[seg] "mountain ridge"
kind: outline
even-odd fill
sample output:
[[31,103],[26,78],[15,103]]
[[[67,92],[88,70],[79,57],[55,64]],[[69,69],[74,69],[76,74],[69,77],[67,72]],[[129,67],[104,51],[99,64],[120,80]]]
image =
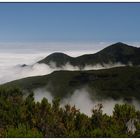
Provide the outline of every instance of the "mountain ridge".
[[127,65],[128,65],[131,63],[134,65],[140,65],[140,48],[129,45],[120,42],[113,44],[103,49],[96,53],[92,54],[86,54],[76,57],[72,57],[66,54],[58,52],[53,53],[49,55],[43,59],[37,62],[38,63],[44,63],[50,66],[53,61],[55,63],[57,67],[61,67],[68,63],[74,66],[77,66],[82,68],[86,66],[87,65],[94,65],[99,64],[103,65],[106,64],[110,64],[110,62],[115,64],[116,63],[121,63]]

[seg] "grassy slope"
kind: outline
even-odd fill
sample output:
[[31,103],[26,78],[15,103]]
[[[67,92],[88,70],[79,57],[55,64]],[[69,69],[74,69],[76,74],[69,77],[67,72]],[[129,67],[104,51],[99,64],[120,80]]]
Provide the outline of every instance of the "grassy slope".
[[76,89],[86,86],[90,87],[90,91],[93,96],[96,91],[97,94],[103,98],[107,97],[111,97],[115,99],[122,97],[126,99],[130,99],[128,98],[134,97],[140,100],[140,68],[138,67],[118,67],[116,68],[106,69],[102,70],[78,71],[56,71],[48,75],[42,76],[31,77],[22,79],[7,83],[3,86],[17,86],[23,89],[31,90],[40,87],[45,87],[50,91],[51,91],[54,96],[58,96],[63,97],[71,93]]

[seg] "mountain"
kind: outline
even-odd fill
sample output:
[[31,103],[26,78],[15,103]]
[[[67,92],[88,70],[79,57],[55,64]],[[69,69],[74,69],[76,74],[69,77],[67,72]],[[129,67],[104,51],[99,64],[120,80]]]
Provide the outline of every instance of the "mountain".
[[57,67],[60,67],[68,63],[74,66],[77,66],[82,68],[87,65],[94,65],[98,64],[102,65],[107,64],[112,64],[120,63],[126,65],[132,64],[133,65],[140,65],[140,48],[139,48],[132,46],[120,42],[116,43],[107,47],[100,51],[94,54],[87,54],[77,57],[71,57],[63,53],[54,53],[48,56],[42,60],[37,63],[44,63],[50,65],[51,65],[52,62],[55,62]]
[[127,67],[119,67],[108,69],[97,70],[83,71],[56,71],[48,75],[31,77],[26,78],[7,83],[1,86],[15,86],[19,87],[24,90],[33,90],[37,88],[45,88],[52,93],[53,96],[58,96],[62,98],[66,97],[70,94],[71,94],[77,89],[83,88],[87,88],[92,96],[94,98],[96,93],[96,97],[106,99],[104,98],[109,98],[118,99],[122,98],[125,100],[130,100],[134,98],[140,100],[140,68],[138,67],[132,66],[134,67],[125,66]]
[[44,59],[38,62],[38,63],[42,63],[49,64],[52,62],[55,62],[57,67],[63,66],[64,65],[69,62],[72,63],[74,60],[74,58],[67,55],[63,53],[55,52],[57,53],[54,53],[48,56]]

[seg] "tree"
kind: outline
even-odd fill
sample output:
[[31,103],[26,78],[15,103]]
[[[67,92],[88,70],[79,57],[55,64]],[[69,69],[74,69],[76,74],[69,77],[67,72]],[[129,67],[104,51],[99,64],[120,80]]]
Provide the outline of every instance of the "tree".
[[113,115],[113,120],[116,125],[117,130],[116,131],[118,134],[118,136],[126,137],[130,135],[130,136],[132,135],[127,124],[128,124],[129,121],[134,120],[137,118],[136,115],[136,111],[134,106],[126,104],[121,105],[117,104],[116,104],[114,108]]
[[31,129],[23,124],[19,124],[19,126],[17,128],[13,127],[8,128],[6,133],[6,137],[11,138],[39,138],[43,137],[42,133],[37,130],[38,129],[33,128]]

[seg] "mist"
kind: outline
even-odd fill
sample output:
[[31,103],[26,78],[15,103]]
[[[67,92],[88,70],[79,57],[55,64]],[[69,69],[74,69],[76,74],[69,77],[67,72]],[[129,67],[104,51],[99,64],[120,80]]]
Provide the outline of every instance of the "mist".
[[[126,103],[123,99],[117,100],[113,100],[112,98],[104,99],[99,98],[98,93],[92,93],[92,97],[91,95],[86,87],[84,87],[80,89],[76,89],[70,96],[68,93],[67,97],[61,99],[60,103],[60,107],[64,108],[66,106],[64,105],[70,104],[68,105],[75,106],[77,110],[78,108],[82,114],[83,113],[89,116],[93,115],[92,114],[92,109],[96,107],[98,104],[102,104],[103,106],[103,108],[102,109],[104,114],[106,113],[108,115],[112,115],[114,108],[115,104],[122,104]],[[35,90],[34,89],[34,93],[35,101],[41,102],[41,101],[44,97],[48,99],[49,103],[52,103],[53,98],[54,98],[51,93],[52,92],[47,91],[47,89],[45,88],[39,88]],[[133,104],[138,111],[140,107],[140,103],[135,99],[133,99],[131,103],[132,106]]]
[[32,92],[34,92],[34,98],[36,102],[41,102],[43,98],[49,99],[47,100],[49,101],[47,102],[52,103],[53,98],[50,92],[48,91],[44,88],[39,88],[37,89],[36,89]]
[[[1,67],[0,72],[1,73],[0,78],[0,84],[1,84],[15,80],[19,79],[33,76],[46,75],[52,73],[54,71],[63,70],[76,71],[81,70],[80,67],[76,66],[73,66],[69,63],[68,63],[61,67],[56,67],[56,66],[55,62],[51,62],[49,65],[36,63],[30,65],[24,66],[20,65],[8,66],[0,66]],[[92,70],[105,69],[115,67],[124,66],[126,66],[120,63],[118,63],[114,64],[110,63],[108,64],[101,65],[99,64],[91,66],[93,65],[87,65],[82,69],[83,71],[86,70]]]
[[74,104],[77,109],[80,109],[80,112],[85,114],[89,116],[93,115],[92,114],[92,110],[96,105],[101,104],[103,105],[103,113],[105,113],[109,115],[113,115],[112,114],[115,104],[122,104],[124,103],[123,100],[118,100],[116,101],[112,99],[99,99],[97,93],[92,93],[92,97],[91,95],[87,90],[86,88],[80,88],[82,89],[78,89],[74,91],[74,93],[70,96],[66,98],[61,101],[61,105],[64,106],[67,104],[68,104],[72,106],[74,106]]

